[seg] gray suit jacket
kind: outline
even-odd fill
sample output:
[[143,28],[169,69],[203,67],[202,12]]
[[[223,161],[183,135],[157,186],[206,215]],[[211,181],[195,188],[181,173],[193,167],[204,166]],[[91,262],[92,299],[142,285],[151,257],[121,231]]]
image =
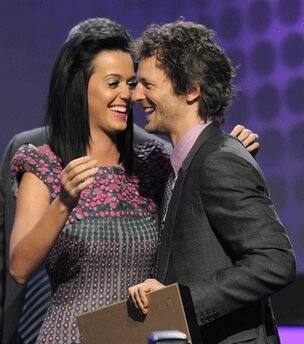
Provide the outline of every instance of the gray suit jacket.
[[159,272],[158,279],[165,284],[176,282],[189,286],[192,294],[194,305],[204,344],[227,343],[279,343],[277,332],[269,301],[267,297],[293,281],[295,277],[295,258],[287,235],[274,209],[261,171],[255,160],[237,140],[225,134],[216,125],[211,124],[202,132],[189,153],[178,175],[167,212],[165,227],[163,231],[159,256]]
[[[7,147],[2,163],[0,175],[0,302],[0,342],[3,344],[11,344],[16,343],[18,323],[21,313],[25,290],[25,286],[16,283],[9,273],[8,262],[8,251],[10,235],[14,219],[15,207],[15,199],[12,194],[9,165],[12,158],[19,147],[25,143],[31,143],[37,146],[46,143],[45,129],[39,128],[18,134],[11,140]],[[141,128],[134,124],[134,145],[152,139],[158,140],[162,143],[170,150],[170,144],[153,135],[147,133]]]

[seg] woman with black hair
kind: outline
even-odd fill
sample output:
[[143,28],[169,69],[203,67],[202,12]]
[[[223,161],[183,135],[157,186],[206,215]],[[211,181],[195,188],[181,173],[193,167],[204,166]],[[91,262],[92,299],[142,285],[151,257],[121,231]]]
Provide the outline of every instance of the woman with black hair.
[[159,145],[151,141],[132,148],[133,125],[131,107],[131,94],[136,82],[131,52],[131,38],[121,25],[104,18],[96,18],[81,23],[72,30],[58,57],[53,70],[48,101],[47,122],[49,144],[38,147],[26,144],[18,150],[12,162],[12,174],[18,187],[16,215],[10,245],[10,272],[18,282],[25,283],[31,274],[45,261],[53,291],[53,297],[37,341],[39,343],[75,343],[80,341],[75,319],[77,314],[99,308],[126,298],[128,294],[128,287],[154,275],[155,259],[158,244],[157,207],[160,193],[166,174],[167,156]]

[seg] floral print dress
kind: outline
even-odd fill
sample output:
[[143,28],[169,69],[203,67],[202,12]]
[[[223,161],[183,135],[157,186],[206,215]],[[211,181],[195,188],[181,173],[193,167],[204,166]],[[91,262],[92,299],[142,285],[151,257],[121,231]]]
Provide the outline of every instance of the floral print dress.
[[[135,147],[135,174],[128,176],[123,167],[101,167],[97,173],[94,182],[82,191],[77,205],[70,214],[63,229],[46,259],[46,268],[50,278],[53,293],[52,300],[36,343],[54,343],[59,344],[80,343],[79,331],[76,325],[76,316],[81,313],[97,309],[127,298],[128,287],[154,276],[156,257],[159,240],[158,217],[157,209],[168,171],[169,158],[163,147],[154,141],[149,141]],[[30,172],[36,175],[49,189],[52,201],[58,196],[61,187],[59,178],[62,170],[59,158],[53,153],[48,145],[36,147],[30,144],[20,146],[11,163],[11,173],[14,183],[15,192],[17,192],[18,184],[23,173]]]

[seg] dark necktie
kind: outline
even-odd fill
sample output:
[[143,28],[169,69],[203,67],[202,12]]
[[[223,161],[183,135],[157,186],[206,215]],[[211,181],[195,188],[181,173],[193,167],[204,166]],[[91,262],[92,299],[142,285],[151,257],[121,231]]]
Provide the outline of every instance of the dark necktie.
[[28,282],[26,288],[24,303],[18,329],[19,335],[20,343],[25,344],[34,344],[37,338],[47,309],[50,303],[51,295],[51,290],[49,280],[45,269],[41,269],[34,275],[31,278]]
[[164,225],[168,207],[171,197],[175,182],[175,174],[172,168],[173,167],[171,167],[167,181],[164,188],[163,197],[161,202],[160,211],[160,216],[161,226],[163,229]]
[[[172,168],[173,167],[171,167],[167,181],[164,188],[163,195],[160,206],[159,216],[160,226],[160,233],[159,238],[158,249],[160,248],[161,242],[163,236],[163,232],[165,225],[165,221],[169,204],[174,186],[175,182],[175,174]],[[159,263],[159,251],[158,251],[156,260],[155,269],[155,275],[157,275]]]

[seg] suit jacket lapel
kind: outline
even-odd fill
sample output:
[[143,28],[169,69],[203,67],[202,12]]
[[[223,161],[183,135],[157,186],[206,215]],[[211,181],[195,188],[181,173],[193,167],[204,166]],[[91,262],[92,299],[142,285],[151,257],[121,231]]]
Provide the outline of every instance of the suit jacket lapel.
[[183,189],[184,182],[188,172],[190,166],[195,156],[198,151],[208,139],[215,135],[219,134],[221,130],[216,124],[212,123],[204,129],[197,139],[183,163],[183,164],[178,174],[178,177],[176,181],[168,207],[165,223],[162,233],[158,259],[158,274],[157,279],[161,282],[165,282],[171,251],[172,242],[172,238],[175,220],[181,197]]
[[161,234],[161,242],[159,251],[158,262],[158,274],[157,279],[164,283],[167,271],[170,255],[173,230],[175,216],[179,203],[184,181],[184,174],[180,171],[177,179],[174,186],[169,204],[168,205],[168,210],[166,215],[165,224]]
[[197,139],[187,156],[183,163],[181,170],[183,170],[187,172],[195,156],[198,151],[208,139],[222,132],[222,131],[217,124],[213,123],[211,123],[203,130]]

